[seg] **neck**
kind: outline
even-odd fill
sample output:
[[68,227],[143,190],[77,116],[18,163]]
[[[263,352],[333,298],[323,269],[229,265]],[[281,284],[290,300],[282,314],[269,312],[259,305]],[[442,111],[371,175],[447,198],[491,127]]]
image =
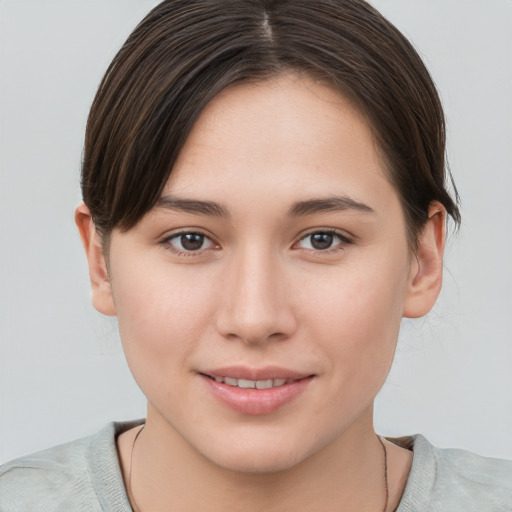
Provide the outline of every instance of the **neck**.
[[188,443],[165,422],[150,413],[144,430],[137,440],[134,452],[131,482],[136,512],[158,512],[168,510],[168,504],[172,503],[175,511],[201,510],[207,512],[227,512],[243,510],[254,512],[264,510],[268,512],[308,511],[357,510],[363,512],[381,512],[386,499],[384,457],[382,447],[372,428],[372,412],[371,408],[362,415],[361,420],[347,430],[338,438],[308,458],[284,470],[263,473],[234,471],[218,466],[193,449]]

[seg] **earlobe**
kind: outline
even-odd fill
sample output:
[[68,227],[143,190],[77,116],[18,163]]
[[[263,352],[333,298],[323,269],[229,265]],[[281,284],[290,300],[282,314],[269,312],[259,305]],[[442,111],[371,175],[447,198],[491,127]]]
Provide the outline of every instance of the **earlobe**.
[[84,249],[87,257],[92,293],[92,302],[94,307],[100,312],[106,315],[113,316],[117,315],[107,268],[106,260],[99,234],[95,226],[88,208],[83,202],[75,209],[75,222],[78,228]]
[[426,315],[434,305],[441,289],[443,268],[443,257],[446,234],[446,210],[439,202],[432,202],[429,208],[428,219],[419,237],[417,250],[413,256],[413,261],[411,265],[411,272],[409,277],[408,288],[403,310],[403,317],[416,318]]

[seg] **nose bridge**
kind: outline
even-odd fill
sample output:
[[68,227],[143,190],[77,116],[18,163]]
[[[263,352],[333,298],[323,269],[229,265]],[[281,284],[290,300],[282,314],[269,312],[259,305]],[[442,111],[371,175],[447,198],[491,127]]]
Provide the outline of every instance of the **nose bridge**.
[[289,336],[294,329],[294,321],[292,312],[286,297],[283,269],[281,259],[269,247],[261,244],[249,243],[236,252],[226,269],[225,282],[223,288],[223,298],[218,318],[220,332],[225,336],[238,338],[247,343],[258,343],[273,338],[283,338]]

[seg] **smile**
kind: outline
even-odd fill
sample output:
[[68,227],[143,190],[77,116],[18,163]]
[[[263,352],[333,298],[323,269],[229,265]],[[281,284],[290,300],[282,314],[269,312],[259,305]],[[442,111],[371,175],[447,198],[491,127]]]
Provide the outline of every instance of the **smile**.
[[314,373],[310,375],[276,367],[269,367],[262,369],[250,369],[242,367],[231,367],[212,371],[198,372],[210,393],[225,406],[239,413],[250,415],[263,415],[272,413],[296,399],[305,392],[315,378]]
[[215,377],[207,376],[213,379],[217,382],[226,384],[230,386],[237,387],[245,389],[267,389],[282,386],[289,383],[293,381],[293,379],[271,379],[261,380],[239,379],[234,378],[230,377],[223,377],[217,376]]

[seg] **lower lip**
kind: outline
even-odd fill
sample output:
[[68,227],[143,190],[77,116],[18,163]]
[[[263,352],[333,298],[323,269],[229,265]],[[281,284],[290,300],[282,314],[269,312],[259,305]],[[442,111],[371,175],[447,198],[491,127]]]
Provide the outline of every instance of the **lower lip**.
[[243,414],[252,415],[262,415],[269,414],[281,408],[293,400],[304,391],[314,377],[308,377],[298,380],[276,387],[264,389],[249,389],[236,387],[221,383],[203,375],[200,375],[203,380],[215,397],[235,411]]

